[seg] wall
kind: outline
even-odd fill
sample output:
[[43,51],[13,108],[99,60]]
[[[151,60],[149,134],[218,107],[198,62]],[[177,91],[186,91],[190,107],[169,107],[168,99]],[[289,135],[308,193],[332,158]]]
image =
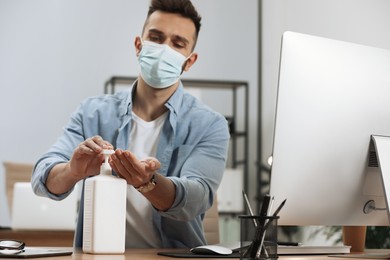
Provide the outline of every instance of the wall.
[[[104,82],[113,75],[123,75],[136,76],[138,72],[133,43],[135,37],[140,34],[146,14],[149,1],[121,0],[83,0],[37,0],[33,1],[11,0],[0,0],[0,106],[2,126],[0,138],[0,161],[33,162],[50,147],[60,134],[71,113],[84,98],[103,93]],[[250,122],[251,151],[250,155],[251,175],[255,175],[254,161],[256,160],[257,112],[256,98],[257,94],[258,21],[258,0],[245,0],[244,4],[239,0],[215,0],[211,1],[193,0],[194,4],[204,19],[196,50],[199,54],[199,60],[184,77],[201,79],[249,81],[251,95],[250,102],[251,107]],[[3,167],[0,167],[0,225],[9,225],[4,189]],[[216,98],[215,103],[221,103]]]

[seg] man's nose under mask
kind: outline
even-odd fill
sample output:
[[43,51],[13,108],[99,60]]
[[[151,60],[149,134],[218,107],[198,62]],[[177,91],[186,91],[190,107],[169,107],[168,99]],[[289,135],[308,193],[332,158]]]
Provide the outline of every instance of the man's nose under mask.
[[142,41],[142,48],[138,57],[141,75],[145,82],[152,87],[161,89],[169,87],[176,83],[179,79],[181,75],[183,70],[183,66],[188,58],[178,52],[174,50],[166,44],[159,44],[149,41]]

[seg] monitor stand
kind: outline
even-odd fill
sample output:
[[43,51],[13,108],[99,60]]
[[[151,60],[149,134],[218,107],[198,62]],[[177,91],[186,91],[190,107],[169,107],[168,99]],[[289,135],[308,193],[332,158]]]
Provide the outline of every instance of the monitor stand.
[[381,180],[383,187],[383,191],[384,199],[386,207],[384,208],[377,208],[374,200],[367,201],[363,209],[365,213],[369,213],[373,210],[387,210],[388,214],[389,224],[390,222],[390,213],[389,209],[390,193],[390,136],[371,135],[371,143],[374,147],[378,163],[378,167],[380,172]]
[[[378,169],[378,174],[383,187],[382,191],[379,192],[383,195],[386,207],[384,208],[380,208],[376,207],[375,200],[368,200],[365,204],[363,210],[367,215],[373,211],[382,210],[387,210],[389,222],[390,224],[390,213],[389,209],[390,193],[390,137],[386,136],[372,135],[370,145],[370,161],[374,161],[373,163]],[[333,255],[340,257],[365,258],[369,258],[386,259],[390,258],[390,254],[363,254],[366,234],[366,226],[345,226],[343,229],[343,241],[345,245],[351,245],[351,254],[347,255]],[[357,253],[359,254],[352,254]]]

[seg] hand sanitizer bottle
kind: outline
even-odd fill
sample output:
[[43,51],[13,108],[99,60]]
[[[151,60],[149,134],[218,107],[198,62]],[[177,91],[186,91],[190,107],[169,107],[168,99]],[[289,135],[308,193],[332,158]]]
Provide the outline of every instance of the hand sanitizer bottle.
[[95,254],[123,254],[125,250],[126,216],[126,202],[127,184],[125,180],[112,175],[112,170],[108,162],[109,156],[115,151],[111,150],[103,150],[105,160],[101,167],[99,175],[89,178],[85,181],[84,200],[84,215],[83,238],[83,252]]

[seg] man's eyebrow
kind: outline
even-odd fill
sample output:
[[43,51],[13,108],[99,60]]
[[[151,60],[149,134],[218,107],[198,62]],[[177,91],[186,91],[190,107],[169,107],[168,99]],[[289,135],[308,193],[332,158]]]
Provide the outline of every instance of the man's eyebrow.
[[[190,41],[186,38],[182,36],[176,34],[173,36],[173,40],[174,39],[178,41],[180,41],[187,45],[191,44],[190,43]],[[161,31],[157,29],[153,28],[152,28],[148,30],[148,34],[156,34],[160,36],[164,36],[165,35],[164,32]]]
[[165,34],[163,32],[157,29],[149,29],[148,33],[152,33],[161,35]]
[[181,41],[186,44],[188,45],[190,43],[189,40],[186,39],[186,38],[179,35],[175,35],[174,38],[177,40]]

